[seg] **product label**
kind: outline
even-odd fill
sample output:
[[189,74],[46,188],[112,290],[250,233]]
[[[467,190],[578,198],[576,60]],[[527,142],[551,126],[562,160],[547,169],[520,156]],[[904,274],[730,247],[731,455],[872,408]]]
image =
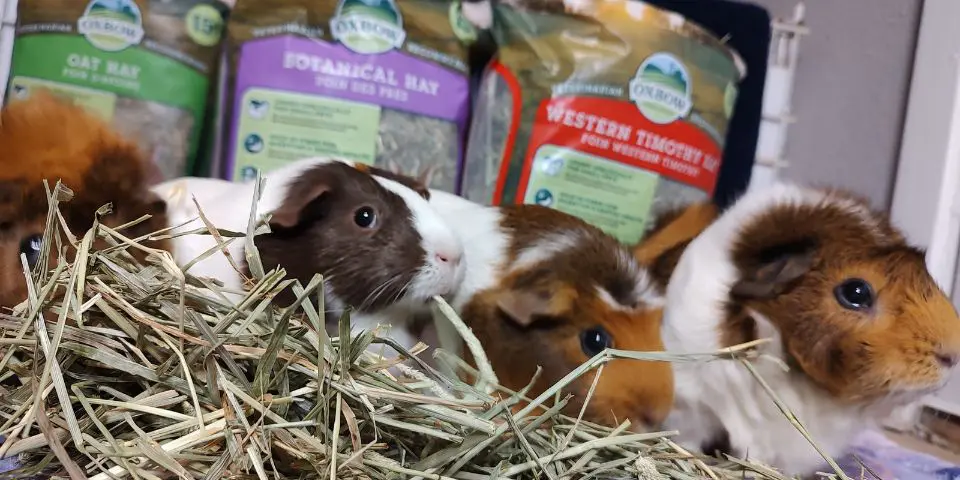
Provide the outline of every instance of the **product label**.
[[721,147],[712,137],[695,125],[682,121],[665,121],[687,107],[656,93],[648,95],[647,103],[656,98],[676,108],[655,110],[656,121],[647,118],[634,103],[598,97],[559,97],[542,102],[536,116],[521,177],[518,198],[525,203],[551,203],[556,207],[596,225],[626,242],[637,241],[646,228],[655,192],[663,181],[679,182],[702,191],[705,197],[713,194],[721,159]]
[[693,104],[689,75],[683,64],[675,57],[669,53],[659,52],[647,58],[639,67],[634,78],[629,85],[629,96],[643,115],[649,120],[657,124],[668,124],[686,117],[691,111]]
[[[455,140],[466,127],[469,94],[467,76],[451,69],[415,58],[404,52],[392,50],[376,55],[365,55],[326,41],[285,36],[248,41],[242,45],[234,92],[234,121],[227,164],[228,176],[234,180],[249,178],[258,170],[266,171],[307,155],[337,155],[361,162],[373,162],[384,133],[382,129],[387,110],[399,111],[450,123]],[[370,27],[353,15],[342,12],[336,19],[341,41],[357,41],[361,36],[349,36]],[[414,117],[410,122],[399,121],[394,117],[392,128],[409,127],[409,137],[398,141],[414,141],[443,132],[417,130]],[[252,117],[251,102],[283,102],[287,107],[267,106],[262,119]],[[424,161],[459,164],[461,153],[456,151],[451,158],[431,158],[431,152],[423,151]],[[261,149],[255,153],[248,150],[248,145]],[[342,26],[348,20],[354,23],[352,27]],[[450,175],[451,190],[456,175]],[[414,151],[408,151],[406,156],[416,156]]]
[[362,54],[378,54],[393,50],[402,46],[406,36],[400,11],[393,0],[341,0],[338,5],[335,16],[330,23],[332,35],[335,39],[354,52]]
[[370,165],[375,162],[380,108],[364,103],[303,95],[258,88],[252,88],[246,92],[243,98],[244,109],[239,112],[238,137],[235,178],[245,181],[255,179],[258,169],[270,170],[299,159],[320,156],[347,158]]
[[56,2],[38,0],[19,3],[17,36],[13,50],[8,101],[27,99],[35,89],[42,87],[74,100],[109,121],[121,133],[137,141],[157,164],[165,177],[169,178],[191,173],[206,104],[211,67],[218,55],[225,7],[216,2],[199,0],[185,3],[183,12],[131,0],[91,0],[87,2]]
[[643,234],[646,221],[645,215],[650,209],[658,179],[657,175],[648,171],[571,149],[547,145],[539,148],[535,154],[523,203],[547,206],[590,221],[594,225],[619,238],[638,240]]
[[10,95],[12,95],[11,101],[27,99],[34,89],[42,88],[58,96],[70,98],[75,103],[108,122],[112,122],[117,100],[117,95],[111,93],[89,88],[79,87],[61,83],[53,82],[27,77],[14,77],[11,81]]
[[130,46],[139,44],[144,36],[142,17],[139,6],[131,0],[94,0],[89,2],[81,17],[77,20],[77,31],[87,39],[92,45],[101,50],[110,52],[122,50]]

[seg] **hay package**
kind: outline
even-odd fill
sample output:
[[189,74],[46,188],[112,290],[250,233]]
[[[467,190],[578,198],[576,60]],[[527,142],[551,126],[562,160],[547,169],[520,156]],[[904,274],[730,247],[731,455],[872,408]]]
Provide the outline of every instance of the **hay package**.
[[650,226],[650,219],[671,206],[704,200],[712,195],[721,163],[721,155],[743,67],[736,54],[708,32],[678,14],[658,9],[637,0],[594,0],[580,3],[577,12],[566,12],[561,2],[529,2],[497,5],[493,32],[499,46],[497,58],[486,72],[476,103],[462,187],[465,198],[482,203],[539,203],[578,216],[626,242],[636,242]]
[[227,6],[216,0],[99,0],[81,1],[59,0],[20,0],[18,7],[18,20],[7,102],[23,99],[40,87],[70,98],[107,120],[123,134],[135,139],[159,167],[166,179],[192,173],[207,101],[208,87],[216,69]]
[[232,13],[229,28],[226,149],[224,177],[234,180],[248,180],[297,159],[314,156],[332,156],[384,167],[400,173],[430,177],[429,186],[453,192],[457,190],[469,109],[468,45],[478,34],[460,14],[460,3],[436,0],[240,0]]

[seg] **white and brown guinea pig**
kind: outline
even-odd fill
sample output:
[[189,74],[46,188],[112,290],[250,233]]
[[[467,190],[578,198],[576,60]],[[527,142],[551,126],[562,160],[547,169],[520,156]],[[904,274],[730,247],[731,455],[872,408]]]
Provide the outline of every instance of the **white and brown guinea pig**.
[[[432,191],[431,202],[462,239],[467,272],[452,304],[481,342],[502,385],[515,391],[529,384],[538,365],[544,369],[531,394],[539,394],[606,347],[639,351],[663,351],[660,330],[662,297],[628,249],[606,233],[569,214],[536,205],[482,206],[447,193]],[[606,365],[586,412],[588,420],[609,425],[629,418],[637,427],[649,427],[662,422],[672,406],[672,378],[668,363],[615,360]],[[575,415],[579,412],[596,371],[580,378],[566,391],[576,396],[564,412]]]
[[[669,352],[708,352],[762,338],[774,339],[760,348],[762,353],[783,360],[782,364],[760,358],[754,366],[825,451],[834,458],[845,453],[853,437],[895,409],[943,387],[960,356],[960,320],[953,305],[928,273],[922,252],[909,245],[884,214],[871,210],[867,202],[845,192],[779,184],[747,193],[685,247],[669,283],[664,318],[664,343]],[[769,464],[792,475],[811,475],[826,463],[780,411],[762,387],[739,362],[674,363],[676,406],[665,427],[679,430],[681,443],[713,454],[717,450]]]
[[[86,110],[39,88],[27,99],[14,101],[0,110],[0,242],[0,307],[12,307],[26,299],[27,289],[19,255],[25,254],[30,267],[36,266],[40,258],[48,207],[44,179],[52,189],[59,180],[74,193],[73,199],[60,204],[60,210],[71,232],[79,237],[92,227],[98,209],[110,203],[114,211],[100,219],[103,224],[114,227],[128,223],[147,215],[151,218],[121,232],[133,239],[166,228],[165,203],[147,189],[158,177],[159,171],[134,142],[118,134],[103,121]],[[144,241],[143,245],[167,250],[168,241]],[[145,255],[141,250],[129,249],[130,253],[142,261]],[[47,266],[54,267],[57,259],[54,247]],[[68,245],[67,258],[75,252]]]
[[[359,329],[369,330],[382,323],[394,326],[389,335],[409,348],[417,342],[398,324],[407,321],[409,314],[428,309],[432,296],[453,294],[463,277],[462,248],[458,238],[428,203],[429,191],[409,178],[366,165],[331,159],[315,158],[296,161],[264,175],[265,182],[257,214],[271,214],[271,232],[254,237],[265,270],[282,267],[290,278],[297,278],[304,286],[317,273],[325,277],[325,300],[330,320],[335,320],[346,306],[354,309],[352,324]],[[190,221],[183,232],[203,227],[192,198],[196,198],[205,216],[217,228],[245,233],[253,200],[254,184],[202,178],[181,178],[161,184],[154,190],[168,201],[171,226]],[[242,291],[243,280],[224,255],[217,253],[196,264],[189,273],[218,279],[234,291]],[[182,266],[217,245],[211,235],[185,235],[174,239],[175,258]],[[230,256],[249,278],[241,238],[229,245]],[[286,291],[280,301],[292,301],[292,292]]]

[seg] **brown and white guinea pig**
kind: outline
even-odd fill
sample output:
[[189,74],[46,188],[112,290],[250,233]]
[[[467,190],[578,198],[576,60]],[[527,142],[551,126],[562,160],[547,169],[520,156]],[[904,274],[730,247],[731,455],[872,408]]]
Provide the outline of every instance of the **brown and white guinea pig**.
[[[529,384],[538,366],[544,369],[530,394],[538,395],[573,370],[606,348],[642,351],[662,351],[660,327],[662,297],[626,246],[604,232],[569,214],[537,205],[483,206],[440,191],[432,191],[431,202],[462,239],[467,273],[451,304],[480,341],[501,384],[515,391]],[[616,359],[606,365],[586,411],[586,419],[609,425],[628,418],[639,426],[651,427],[660,423],[671,409],[673,384],[669,364]],[[575,395],[565,413],[578,414],[596,371],[577,380],[566,391]]]
[[[0,250],[0,307],[12,307],[26,299],[26,286],[19,255],[25,254],[31,267],[38,263],[48,208],[44,179],[52,189],[58,180],[74,192],[74,199],[60,204],[60,209],[72,233],[80,237],[91,227],[98,209],[110,202],[114,211],[100,220],[107,226],[118,226],[149,214],[152,218],[122,232],[132,238],[149,234],[166,227],[163,201],[148,191],[150,181],[156,179],[157,169],[133,142],[121,137],[104,122],[82,108],[38,88],[28,99],[13,102],[0,111]],[[166,249],[168,243],[162,242],[143,242],[148,246]],[[131,249],[130,253],[143,259],[142,251]],[[51,254],[50,267],[56,264]]]
[[[895,409],[941,388],[960,357],[960,320],[953,305],[928,273],[922,252],[910,245],[884,214],[872,210],[866,201],[842,191],[779,184],[747,193],[685,247],[668,285],[663,330],[667,351],[708,352],[762,338],[772,338],[760,351],[783,362],[755,360],[756,369],[829,456],[843,455],[854,436]],[[665,427],[680,431],[679,441],[688,447],[713,453],[717,450],[769,464],[792,475],[811,475],[826,463],[788,420],[744,366],[734,361],[673,363],[677,401]]]
[[[458,238],[430,206],[428,189],[410,178],[366,165],[324,158],[310,158],[291,163],[264,175],[265,185],[257,208],[258,214],[271,214],[271,232],[254,237],[265,270],[281,267],[305,286],[316,273],[325,277],[325,302],[329,320],[335,321],[347,306],[355,310],[351,318],[354,327],[370,330],[380,324],[393,326],[389,336],[409,348],[417,343],[401,325],[413,313],[428,309],[432,296],[453,294],[463,277],[462,248]],[[169,203],[168,215],[172,226],[189,222],[182,231],[204,228],[192,199],[196,198],[206,218],[217,228],[245,233],[254,195],[254,183],[238,183],[206,178],[180,178],[160,184],[154,190]],[[216,253],[192,266],[190,273],[220,280],[228,288],[240,293],[244,288],[242,275],[250,277],[241,239],[230,244],[229,253],[242,272],[236,271],[224,255]],[[211,235],[185,235],[174,239],[174,257],[183,266],[217,245]],[[294,299],[290,290],[280,297],[284,303]]]

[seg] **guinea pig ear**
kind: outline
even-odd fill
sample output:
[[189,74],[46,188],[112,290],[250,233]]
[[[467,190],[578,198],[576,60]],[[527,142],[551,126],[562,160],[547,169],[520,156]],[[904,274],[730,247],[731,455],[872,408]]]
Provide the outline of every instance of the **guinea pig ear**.
[[311,183],[302,190],[298,189],[291,189],[283,203],[276,209],[272,212],[269,224],[272,230],[283,229],[292,229],[302,224],[306,219],[304,213],[311,206],[321,201],[331,192],[332,188],[328,185],[324,183]]
[[763,260],[756,262],[755,266],[745,270],[741,279],[735,283],[731,289],[731,294],[742,297],[757,299],[773,298],[783,292],[790,284],[810,271],[815,261],[815,250],[811,244],[792,244],[779,246],[765,251],[760,256]]
[[529,327],[534,321],[538,317],[549,315],[551,311],[551,299],[549,293],[545,292],[525,291],[508,289],[500,293],[497,297],[496,305],[507,317],[521,327]]
[[567,310],[575,293],[565,287],[554,287],[547,289],[523,289],[509,288],[499,291],[496,295],[496,306],[508,318],[519,326],[525,328],[530,326],[537,320],[555,316]]

